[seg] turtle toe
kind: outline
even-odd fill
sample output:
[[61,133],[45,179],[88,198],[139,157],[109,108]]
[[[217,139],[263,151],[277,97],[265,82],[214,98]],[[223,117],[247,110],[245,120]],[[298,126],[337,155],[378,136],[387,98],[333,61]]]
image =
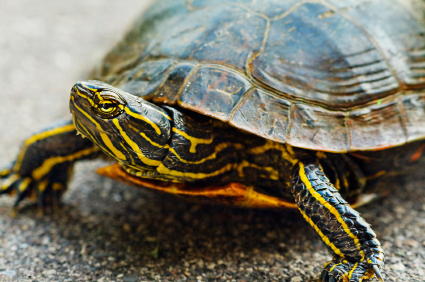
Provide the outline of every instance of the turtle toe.
[[380,272],[382,265],[372,264],[370,263],[370,259],[360,261],[360,262],[349,261],[345,259],[341,258],[336,258],[326,264],[323,270],[319,279],[320,282],[354,282],[369,281],[376,276],[380,282],[384,281]]

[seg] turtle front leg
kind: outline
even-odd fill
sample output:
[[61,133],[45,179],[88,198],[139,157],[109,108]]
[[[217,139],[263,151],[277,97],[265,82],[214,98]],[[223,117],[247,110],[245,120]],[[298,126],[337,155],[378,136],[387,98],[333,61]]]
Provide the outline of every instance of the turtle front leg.
[[319,280],[321,282],[330,282],[343,281],[358,282],[370,279],[375,275],[381,282],[383,281],[380,271],[384,264],[384,253],[376,236],[368,223],[344,200],[325,175],[321,166],[315,162],[307,163],[300,162],[296,167],[292,177],[291,190],[301,213],[306,220],[320,236],[327,247],[333,253],[334,258],[326,264]]
[[90,140],[81,138],[81,136],[77,136],[77,132],[72,122],[65,122],[46,129],[32,136],[25,141],[18,155],[16,160],[7,167],[0,171],[0,178],[4,179],[0,182],[0,194],[16,194],[17,197],[14,208],[14,213],[20,202],[26,198],[37,198],[42,211],[45,206],[54,205],[58,205],[61,196],[66,189],[70,177],[72,172],[73,165],[77,160],[93,158],[98,155],[99,151]]

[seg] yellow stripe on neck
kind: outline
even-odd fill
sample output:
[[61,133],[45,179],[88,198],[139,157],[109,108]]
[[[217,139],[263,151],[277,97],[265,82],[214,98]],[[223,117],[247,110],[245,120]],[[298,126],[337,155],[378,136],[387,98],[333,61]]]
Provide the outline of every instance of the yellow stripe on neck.
[[265,144],[257,147],[250,148],[247,153],[254,154],[263,154],[269,150],[273,150],[272,149],[280,151],[282,153],[282,157],[286,160],[294,165],[298,162],[292,149],[289,145],[286,145],[269,140],[268,141],[267,139]]
[[213,138],[207,139],[198,138],[190,136],[186,133],[174,127],[173,126],[172,131],[173,131],[189,140],[191,144],[189,151],[191,153],[196,153],[196,146],[199,144],[210,144],[213,142]]
[[121,135],[124,139],[125,141],[132,149],[137,155],[140,160],[145,164],[151,166],[159,166],[161,163],[161,161],[149,159],[149,158],[145,156],[136,143],[130,139],[126,132],[122,129],[119,123],[118,119],[113,119],[113,122],[116,127],[119,131]]
[[188,161],[181,158],[176,151],[172,148],[170,148],[170,150],[182,163],[191,164],[200,164],[206,162],[204,161],[215,159],[218,153],[223,150],[227,148],[232,146],[236,149],[242,149],[243,147],[242,145],[237,143],[225,142],[226,143],[222,143],[218,144],[215,148],[215,151],[210,155],[200,160],[196,161]]

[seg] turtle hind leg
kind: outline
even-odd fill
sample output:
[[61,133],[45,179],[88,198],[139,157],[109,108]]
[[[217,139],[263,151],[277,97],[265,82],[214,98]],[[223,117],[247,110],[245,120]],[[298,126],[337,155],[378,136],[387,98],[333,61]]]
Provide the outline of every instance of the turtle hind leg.
[[345,281],[356,282],[365,281],[374,277],[375,275],[383,282],[380,271],[384,263],[384,253],[380,246],[375,234],[368,223],[344,200],[325,175],[321,166],[315,162],[304,163],[300,162],[295,168],[292,179],[291,190],[301,213],[306,220],[315,230],[320,236],[325,244],[334,256],[334,259],[326,264],[319,280],[321,282]]

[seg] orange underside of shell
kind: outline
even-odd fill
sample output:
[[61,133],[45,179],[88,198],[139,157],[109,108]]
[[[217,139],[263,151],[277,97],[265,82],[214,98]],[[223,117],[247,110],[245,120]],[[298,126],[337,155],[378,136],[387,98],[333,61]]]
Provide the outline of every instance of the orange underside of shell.
[[128,184],[140,188],[146,188],[185,197],[189,200],[222,204],[254,208],[297,208],[297,204],[256,192],[252,187],[237,183],[231,183],[221,186],[198,186],[187,183],[177,183],[160,181],[141,178],[128,174],[119,164],[115,164],[98,169],[97,172],[102,175]]

